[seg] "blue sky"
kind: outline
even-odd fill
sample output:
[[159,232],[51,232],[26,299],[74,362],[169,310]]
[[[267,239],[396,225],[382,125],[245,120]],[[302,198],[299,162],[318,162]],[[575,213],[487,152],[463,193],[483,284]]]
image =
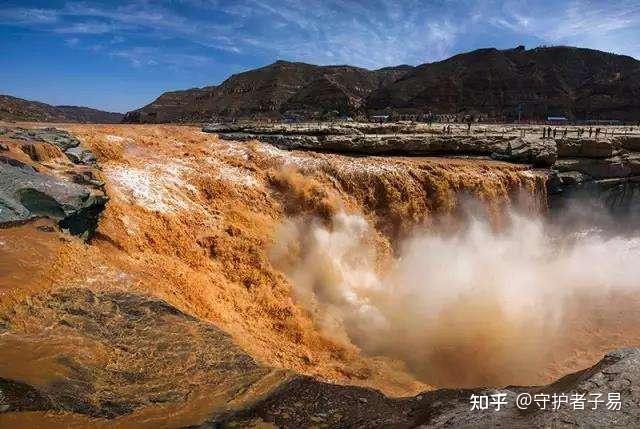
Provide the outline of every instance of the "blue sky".
[[0,1],[0,93],[57,104],[75,104],[122,112],[147,104],[164,91],[217,84],[233,73],[268,64],[278,59],[324,64],[349,64],[370,68],[402,64],[417,64],[439,60],[460,52],[485,47],[508,48],[523,44],[530,48],[541,45],[575,45],[640,57],[640,0],[586,1],[503,1],[481,0],[448,1],[336,0],[216,0],[46,1]]

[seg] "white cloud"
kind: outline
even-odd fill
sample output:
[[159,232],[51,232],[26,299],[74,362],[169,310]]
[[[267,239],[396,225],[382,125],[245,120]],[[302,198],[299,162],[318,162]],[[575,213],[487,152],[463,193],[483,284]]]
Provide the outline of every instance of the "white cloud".
[[189,68],[200,67],[212,63],[210,58],[203,56],[178,53],[164,52],[161,49],[152,47],[134,47],[127,49],[121,49],[113,51],[108,54],[114,57],[124,59],[128,61],[136,67],[161,65],[179,68]]
[[580,1],[576,1],[571,3],[565,12],[565,16],[562,20],[562,25],[557,25],[549,30],[545,36],[554,40],[563,40],[571,38],[577,35],[605,35],[613,31],[617,31],[633,26],[640,27],[640,5],[636,3],[635,5],[626,2],[619,4],[614,3],[601,5]]
[[587,47],[608,51],[640,56],[640,4],[635,0],[604,1],[598,0],[573,0],[568,2],[538,3],[534,4],[518,0],[505,1],[498,9],[500,12],[486,18],[487,22],[494,26],[506,29],[514,33],[529,36],[537,39],[546,44],[556,45],[560,44]]
[[103,22],[97,22],[79,22],[70,24],[67,26],[63,26],[55,28],[54,31],[58,33],[81,34],[100,34],[111,33],[117,30],[119,28],[117,26]]
[[57,22],[59,16],[58,11],[49,9],[27,8],[8,8],[6,9],[0,9],[0,23],[16,25],[23,25],[30,26],[28,25],[51,24]]
[[65,39],[65,44],[70,47],[76,47],[79,45],[80,41],[78,38],[74,37],[74,38]]
[[[112,7],[94,2],[69,2],[59,9],[27,8],[0,8],[0,22],[83,37],[105,35],[100,45],[109,46],[133,43],[137,46],[162,47],[161,53],[170,54],[167,41],[175,39],[175,55],[182,53],[181,43],[199,55],[209,48],[229,53],[262,58],[278,58],[324,64],[346,63],[371,68],[407,63],[416,64],[443,59],[461,49],[482,46],[482,36],[490,32],[494,40],[504,40],[515,45],[520,43],[520,38],[538,41],[542,44],[573,44],[636,55],[640,55],[640,3],[636,0],[601,1],[593,0],[575,0],[568,2],[513,0],[466,0],[436,4],[417,0],[394,2],[383,0],[360,1],[356,0],[169,0],[153,3],[146,0],[133,0],[125,4]],[[135,55],[120,55],[122,48],[111,56],[126,59],[140,56],[140,51]],[[159,61],[139,59],[138,64],[150,65]]]

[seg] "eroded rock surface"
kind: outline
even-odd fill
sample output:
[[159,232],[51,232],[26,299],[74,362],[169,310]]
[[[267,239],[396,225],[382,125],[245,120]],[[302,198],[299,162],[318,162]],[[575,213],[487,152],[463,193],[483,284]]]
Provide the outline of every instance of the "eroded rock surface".
[[[204,323],[179,311],[161,300],[125,292],[97,292],[74,288],[37,296],[18,306],[0,322],[3,329],[0,344],[0,412],[31,411],[64,411],[109,419],[128,414],[142,407],[196,401],[205,391],[209,395],[207,412],[211,412],[220,402],[226,406],[232,399],[241,397],[245,390],[271,373],[270,369],[257,365],[253,359],[233,344],[229,336],[212,325]],[[39,350],[33,350],[32,344],[39,344]],[[24,359],[15,359],[20,354]]]
[[44,217],[59,221],[61,226],[73,233],[79,235],[96,227],[98,213],[103,209],[106,202],[104,195],[94,195],[84,186],[62,180],[28,169],[0,163],[0,224],[21,223],[35,218]]
[[233,124],[210,124],[203,127],[203,132],[216,133],[221,139],[241,141],[259,140],[285,150],[309,150],[372,155],[394,154],[401,155],[442,156],[489,156],[510,162],[529,163],[543,167],[551,166],[555,162],[557,150],[554,141],[500,134],[452,134],[440,133],[424,124],[384,124],[347,123],[338,125],[308,124],[297,125]]
[[5,149],[0,157],[0,227],[24,222],[43,217],[58,221],[60,226],[71,233],[89,238],[97,226],[98,218],[105,206],[107,199],[101,182],[96,179],[95,156],[87,149],[82,147],[79,140],[67,132],[53,128],[33,129],[16,128],[18,129],[6,129],[1,138]]

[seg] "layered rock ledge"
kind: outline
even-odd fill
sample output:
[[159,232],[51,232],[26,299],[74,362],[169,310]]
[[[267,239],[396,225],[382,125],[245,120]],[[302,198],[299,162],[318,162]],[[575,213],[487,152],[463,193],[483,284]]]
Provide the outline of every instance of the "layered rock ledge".
[[16,128],[12,129],[2,128],[0,132],[0,228],[26,222],[40,218],[54,219],[62,229],[88,239],[97,226],[98,219],[108,200],[103,188],[103,182],[98,179],[99,172],[95,157],[91,151],[82,147],[80,141],[65,131],[53,128],[35,129]]
[[208,124],[203,127],[203,132],[216,133],[220,139],[240,141],[258,140],[285,150],[305,150],[363,155],[437,156],[488,157],[507,162],[529,164],[537,168],[549,169],[548,190],[552,206],[564,207],[565,198],[581,198],[585,196],[607,209],[616,212],[630,213],[640,207],[640,135],[633,134],[602,137],[584,137],[576,129],[567,135],[560,133],[557,138],[543,137],[542,128],[531,128],[513,129],[484,127],[470,130],[459,129],[453,133],[423,124],[368,124],[364,123],[324,124]]
[[489,156],[514,162],[530,163],[541,167],[550,166],[555,162],[557,148],[547,140],[525,138],[513,135],[503,135],[499,134],[487,135],[469,133],[460,135],[438,133],[422,125],[416,126],[405,124],[352,124],[331,126],[319,124],[293,126],[285,125],[258,125],[254,127],[232,124],[228,126],[216,124],[203,126],[203,132],[216,133],[221,139],[241,141],[258,140],[288,150],[309,150],[371,155],[466,156]]

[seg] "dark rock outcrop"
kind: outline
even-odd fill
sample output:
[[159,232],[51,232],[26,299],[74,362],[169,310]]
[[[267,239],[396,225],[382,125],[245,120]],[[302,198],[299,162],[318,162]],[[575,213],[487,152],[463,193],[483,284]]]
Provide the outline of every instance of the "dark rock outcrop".
[[4,378],[0,378],[0,413],[7,412],[32,411],[43,411],[51,409],[52,405],[50,400],[36,389],[28,384]]
[[640,175],[640,153],[624,153],[608,158],[567,158],[559,160],[554,167],[557,171],[561,172],[576,171],[596,179],[621,178]]
[[[548,183],[549,205],[553,215],[571,218],[572,223],[579,224],[581,219],[587,221],[596,217],[607,223],[610,228],[631,228],[640,227],[637,215],[640,211],[640,155],[638,141],[638,136],[619,136],[609,139],[594,140],[590,139],[563,139],[558,141],[558,150],[559,158],[553,166]],[[613,216],[618,221],[612,222]]]
[[13,139],[32,141],[45,142],[59,146],[61,150],[65,151],[68,149],[79,146],[82,143],[76,138],[66,131],[53,128],[18,128],[7,134]]
[[119,113],[107,112],[86,107],[74,106],[54,106],[39,102],[26,100],[6,95],[0,95],[0,120],[19,121],[56,122],[91,123],[119,123],[125,115]]
[[[567,376],[550,385],[538,387],[510,387],[502,389],[442,389],[424,393],[412,398],[390,399],[373,390],[354,387],[338,386],[320,382],[304,377],[291,380],[248,409],[215,419],[202,426],[207,428],[241,426],[256,420],[271,423],[281,428],[293,428],[319,426],[349,428],[353,427],[368,428],[392,427],[397,428],[427,427],[431,428],[558,427],[635,427],[640,423],[640,397],[636,389],[640,382],[640,349],[626,349],[611,352],[593,367]],[[504,395],[506,403],[498,412],[493,405],[485,410],[471,410],[471,395],[486,395],[490,397],[497,394]],[[553,395],[584,395],[586,409],[573,409],[569,402],[561,405],[555,410],[551,409]],[[549,401],[543,410],[537,401],[528,406],[516,407],[516,399],[518,395],[542,398],[548,397]],[[609,393],[620,396],[620,410],[608,409]],[[593,395],[600,395],[601,402],[594,410],[592,404],[585,401],[593,399]]]
[[640,152],[640,136],[623,136],[615,137],[613,140],[614,145],[630,151]]
[[107,199],[103,194],[93,193],[87,187],[55,178],[51,176],[17,166],[0,163],[0,226],[21,223],[37,218],[44,217],[58,221],[61,227],[76,235],[90,235],[97,225],[98,218],[106,203]]
[[82,164],[91,165],[96,163],[96,158],[90,150],[79,147],[73,147],[66,150],[65,153],[71,161],[77,164]]
[[536,167],[550,167],[554,165],[558,156],[558,152],[556,142],[550,139],[531,139],[517,138],[508,141],[506,149],[499,149],[492,153],[492,158],[510,162],[531,164]]
[[[90,238],[97,225],[99,217],[107,202],[107,198],[102,188],[103,183],[95,178],[92,168],[95,167],[95,158],[89,150],[80,146],[81,142],[67,132],[53,128],[39,129],[29,129],[19,128],[5,133],[7,155],[0,156],[0,227],[23,223],[40,218],[48,218],[57,221],[61,228],[86,239]],[[68,168],[68,161],[59,168],[59,174],[47,174],[53,166],[43,167],[42,162],[64,158],[64,155],[75,164],[80,164],[78,171]],[[28,163],[15,157],[21,151],[23,159],[33,161]],[[11,156],[10,143],[16,152]]]

